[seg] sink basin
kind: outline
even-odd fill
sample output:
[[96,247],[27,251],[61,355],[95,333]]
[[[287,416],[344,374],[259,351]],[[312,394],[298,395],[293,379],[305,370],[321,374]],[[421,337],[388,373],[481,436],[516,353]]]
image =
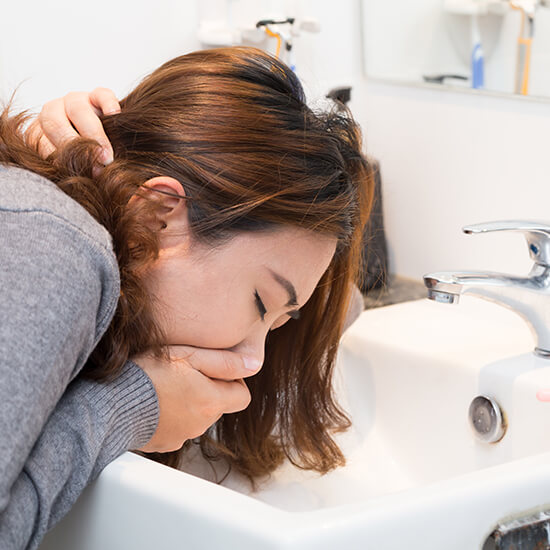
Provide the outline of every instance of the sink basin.
[[[550,387],[550,361],[533,355],[534,339],[524,321],[514,313],[494,304],[464,295],[457,307],[421,300],[365,311],[342,337],[334,383],[341,404],[354,421],[351,430],[336,437],[347,458],[347,465],[324,476],[299,470],[286,463],[254,493],[245,481],[232,473],[222,484],[212,483],[216,472],[198,456],[190,456],[179,472],[128,452],[117,459],[86,490],[72,510],[46,538],[40,549],[76,548],[83,550],[131,548],[137,550],[178,545],[187,549],[333,549],[338,547],[371,549],[469,550],[479,548],[499,521],[550,507],[550,403],[537,402],[536,391]],[[489,444],[476,440],[468,423],[468,407],[476,395],[488,395],[499,403],[508,428],[501,442]]]

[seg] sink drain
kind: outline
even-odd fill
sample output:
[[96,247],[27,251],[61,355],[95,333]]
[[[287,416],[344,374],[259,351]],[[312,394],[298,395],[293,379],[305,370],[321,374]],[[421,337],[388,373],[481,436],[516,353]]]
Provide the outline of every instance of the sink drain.
[[550,511],[540,511],[523,517],[515,518],[510,518],[497,525],[495,529],[485,541],[482,550],[547,550],[550,546],[549,542],[550,524]]
[[506,430],[506,426],[500,406],[492,398],[482,395],[474,398],[469,407],[469,417],[470,425],[477,439],[483,442],[490,443],[495,443],[502,439]]

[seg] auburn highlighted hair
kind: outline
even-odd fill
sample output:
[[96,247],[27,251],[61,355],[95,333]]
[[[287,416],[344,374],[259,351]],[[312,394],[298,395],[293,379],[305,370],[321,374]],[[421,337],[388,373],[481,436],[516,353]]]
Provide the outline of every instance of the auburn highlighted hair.
[[140,281],[145,269],[158,257],[159,239],[150,222],[157,219],[159,200],[129,201],[147,179],[168,175],[181,182],[185,190],[192,235],[199,241],[215,245],[242,231],[257,231],[279,226],[297,226],[337,238],[336,253],[308,302],[302,308],[300,317],[267,334],[264,366],[255,376],[245,379],[253,399],[246,410],[221,417],[206,433],[172,453],[141,453],[174,468],[192,442],[198,444],[204,456],[210,460],[222,458],[252,481],[271,472],[287,458],[297,467],[325,473],[346,461],[331,435],[350,427],[350,420],[336,402],[332,386],[334,363],[352,288],[360,273],[363,230],[371,207],[373,195],[372,169],[362,150],[360,129],[346,108],[316,112],[307,105],[302,86],[292,70],[264,51],[243,46],[198,51],[170,60],[144,78],[120,103],[121,113],[100,117],[114,151],[114,161],[97,175],[93,170],[98,154],[98,142],[83,138],[72,140],[43,160],[36,144],[24,130],[32,115],[26,111],[12,116],[9,103],[0,116],[0,162],[25,168],[53,181],[110,232],[119,265],[122,291],[113,320],[79,376],[105,381],[115,376],[128,358],[148,350],[163,358],[169,358],[166,339],[154,319],[151,300]]

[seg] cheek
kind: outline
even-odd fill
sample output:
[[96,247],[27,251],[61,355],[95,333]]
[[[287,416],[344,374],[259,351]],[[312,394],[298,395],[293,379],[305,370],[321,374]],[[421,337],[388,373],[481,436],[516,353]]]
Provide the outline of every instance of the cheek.
[[230,348],[238,344],[246,338],[251,328],[250,311],[245,311],[235,303],[231,303],[227,300],[222,300],[213,295],[177,296],[172,294],[165,299],[166,309],[166,334],[171,345],[186,345],[209,348]]
[[245,339],[247,335],[247,327],[239,326],[234,317],[226,314],[212,315],[203,314],[194,321],[185,322],[176,332],[173,336],[183,345],[188,345],[207,348],[231,348],[237,345]]
[[249,335],[257,318],[254,308],[254,297],[251,284],[246,279],[246,274],[233,271],[227,267],[201,265],[200,269],[191,262],[172,260],[160,265],[155,273],[153,290],[158,299],[156,317],[164,331],[169,345],[185,345],[209,348],[230,348],[239,344]]

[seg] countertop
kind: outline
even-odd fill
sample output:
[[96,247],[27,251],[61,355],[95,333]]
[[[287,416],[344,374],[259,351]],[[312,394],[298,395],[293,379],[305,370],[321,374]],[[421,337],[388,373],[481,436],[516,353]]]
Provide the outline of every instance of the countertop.
[[377,289],[370,290],[365,294],[363,294],[365,310],[413,300],[421,299],[427,297],[427,290],[422,281],[408,278],[396,275],[390,275],[388,284],[384,287]]

